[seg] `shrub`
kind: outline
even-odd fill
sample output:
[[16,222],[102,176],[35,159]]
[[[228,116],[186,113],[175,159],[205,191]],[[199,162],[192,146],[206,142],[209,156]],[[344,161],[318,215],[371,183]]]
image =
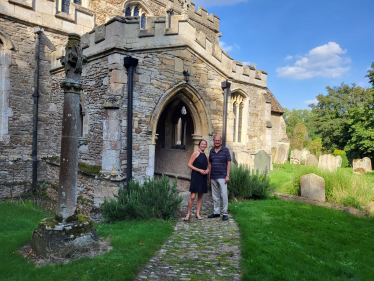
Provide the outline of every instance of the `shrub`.
[[183,199],[179,194],[177,187],[177,183],[176,179],[171,187],[169,178],[163,175],[161,179],[156,180],[152,179],[148,180],[142,185],[136,181],[130,181],[128,188],[120,190],[117,196],[109,201],[105,199],[102,211],[102,215],[106,221],[113,221],[139,219],[146,219],[157,218],[168,219],[173,217],[180,208]]
[[259,175],[255,174],[251,175],[247,165],[233,165],[231,169],[230,176],[230,180],[228,184],[228,192],[229,198],[246,199],[252,198],[257,199],[267,198],[270,192],[274,189],[272,184],[270,184],[270,178],[265,175]]
[[295,195],[300,195],[300,180],[301,176],[312,173],[313,173],[325,179],[325,192],[327,201],[353,207],[360,208],[359,206],[364,206],[374,199],[374,193],[371,187],[372,182],[368,178],[361,175],[355,175],[345,169],[339,169],[335,172],[331,172],[327,170],[323,170],[313,166],[300,166],[295,169],[294,179],[293,177],[292,183],[288,188],[288,193]]
[[341,167],[343,168],[348,167],[349,164],[348,159],[346,155],[346,152],[343,150],[339,150],[335,149],[333,153],[334,156],[341,156],[342,158],[342,163]]

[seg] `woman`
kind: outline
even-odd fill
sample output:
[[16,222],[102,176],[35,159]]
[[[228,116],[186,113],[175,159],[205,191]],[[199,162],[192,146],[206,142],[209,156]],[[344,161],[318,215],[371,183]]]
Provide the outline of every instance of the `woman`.
[[192,193],[188,202],[188,209],[186,217],[183,220],[188,221],[190,217],[190,213],[193,206],[194,201],[196,197],[196,194],[198,194],[197,207],[196,218],[201,221],[202,219],[199,213],[201,208],[203,196],[204,193],[207,193],[207,186],[208,164],[208,156],[204,152],[207,147],[207,143],[204,139],[199,142],[199,150],[194,152],[193,153],[188,163],[188,168],[192,169],[191,178],[191,185],[189,191]]

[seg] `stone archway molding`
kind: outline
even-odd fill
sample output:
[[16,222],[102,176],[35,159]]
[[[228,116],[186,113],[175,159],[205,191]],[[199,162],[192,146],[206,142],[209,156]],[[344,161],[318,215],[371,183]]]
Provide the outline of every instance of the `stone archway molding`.
[[15,51],[16,49],[13,43],[9,37],[8,37],[6,33],[4,33],[1,29],[0,32],[0,38],[3,43],[4,47],[8,50]]
[[198,91],[194,87],[189,84],[185,82],[180,82],[171,89],[165,92],[158,102],[151,116],[149,125],[148,130],[153,136],[156,132],[158,121],[163,111],[169,103],[178,98],[182,100],[188,107],[191,112],[194,123],[194,134],[199,135],[204,135],[208,136],[213,134],[213,129],[211,119],[206,105],[202,97]]
[[141,6],[142,8],[148,16],[153,16],[152,10],[148,7],[144,1],[138,0],[129,0],[124,3],[124,8],[123,12],[125,13],[126,9],[130,6],[137,5]]

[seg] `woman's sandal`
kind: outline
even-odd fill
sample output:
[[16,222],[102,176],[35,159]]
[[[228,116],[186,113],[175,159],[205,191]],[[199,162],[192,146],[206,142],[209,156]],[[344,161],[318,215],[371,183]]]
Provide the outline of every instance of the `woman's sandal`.
[[183,221],[189,221],[189,217],[185,217],[184,219],[183,217]]
[[198,220],[202,220],[202,217],[200,216],[196,216],[197,221]]

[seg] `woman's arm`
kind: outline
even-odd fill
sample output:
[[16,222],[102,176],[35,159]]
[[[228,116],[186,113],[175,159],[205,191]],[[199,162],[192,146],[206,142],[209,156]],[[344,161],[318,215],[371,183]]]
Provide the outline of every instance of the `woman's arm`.
[[202,171],[200,168],[200,170],[192,165],[195,160],[198,156],[199,155],[199,151],[194,151],[196,152],[193,152],[188,163],[188,167],[193,170],[196,171],[202,172],[200,171]]

